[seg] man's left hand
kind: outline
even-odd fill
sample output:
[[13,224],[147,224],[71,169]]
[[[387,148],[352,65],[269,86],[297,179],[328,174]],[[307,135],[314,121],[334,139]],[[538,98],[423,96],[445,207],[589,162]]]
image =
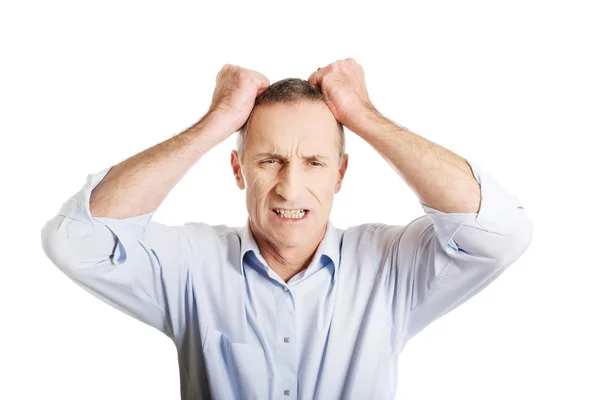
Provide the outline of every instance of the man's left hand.
[[365,81],[363,68],[352,57],[346,59],[337,61],[315,71],[309,76],[308,81],[311,85],[317,88],[324,96],[327,105],[336,119],[341,123],[356,133],[361,120],[370,113],[377,112],[369,99]]

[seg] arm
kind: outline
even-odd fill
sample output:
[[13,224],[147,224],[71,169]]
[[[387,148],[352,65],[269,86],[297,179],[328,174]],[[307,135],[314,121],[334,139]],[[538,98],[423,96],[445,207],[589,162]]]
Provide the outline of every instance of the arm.
[[[168,226],[151,221],[155,210],[171,188],[198,158],[218,142],[216,134],[220,127],[212,117],[206,117],[186,131],[117,165],[88,176],[86,184],[62,206],[58,214],[46,223],[41,232],[42,246],[49,259],[76,284],[108,304],[170,336],[181,330],[187,318],[180,304],[186,301],[185,296],[191,292],[191,273],[192,244],[203,241],[202,224],[178,226]],[[152,180],[154,176],[157,193],[153,193]],[[96,202],[91,203],[92,193],[96,194]],[[97,211],[92,212],[94,204]]]
[[238,130],[248,118],[257,98],[269,85],[269,80],[260,73],[229,64],[225,64],[217,76],[217,83],[209,112],[197,123],[181,134],[144,151],[113,167],[108,174],[93,191],[90,201],[91,215],[120,218],[149,213],[157,208],[176,184],[203,154]]
[[[523,254],[531,242],[533,227],[518,199],[501,188],[497,181],[474,162],[470,162],[439,145],[425,139],[395,124],[376,112],[366,113],[358,125],[357,134],[373,146],[404,179],[418,196],[428,218],[415,220],[396,239],[394,251],[398,262],[391,267],[396,270],[393,291],[398,299],[405,298],[405,307],[396,308],[396,312],[403,310],[402,315],[394,315],[400,340],[408,340],[432,322],[459,306],[486,287]],[[412,254],[407,263],[405,254]],[[379,235],[386,234],[384,229]]]
[[308,81],[321,89],[335,118],[373,146],[407,183],[419,198],[426,215],[415,220],[406,226],[373,225],[372,244],[385,262],[379,262],[382,294],[390,305],[397,348],[433,321],[457,307],[487,286],[524,253],[532,239],[533,227],[518,199],[503,189],[493,178],[477,165],[428,140],[424,139],[387,119],[378,112],[368,98],[362,67],[354,59],[350,58],[332,64],[311,74]]
[[183,132],[133,156],[112,167],[103,179],[93,190],[89,201],[91,216],[95,217],[126,218],[154,212],[164,200],[167,195],[180,180],[201,157],[223,139],[225,130],[222,118],[215,114],[207,113],[201,120]]
[[204,254],[214,249],[201,249],[211,233],[203,223],[168,226],[151,221],[153,214],[173,187],[205,153],[239,129],[250,113],[257,94],[268,87],[268,80],[257,72],[226,64],[217,76],[217,85],[209,111],[199,122],[183,132],[116,165],[89,176],[83,188],[64,203],[58,214],[47,222],[41,232],[42,246],[49,259],[72,280],[87,291],[114,307],[172,336],[182,331],[188,318],[186,305],[193,300],[193,272],[202,266]]
[[453,152],[412,132],[394,123],[383,116],[377,110],[373,109],[363,113],[356,125],[355,132],[371,145],[394,169],[417,195],[422,203],[432,208],[449,213],[475,213],[479,212],[481,193],[479,184],[466,160]]
[[405,226],[379,225],[373,235],[374,243],[381,251],[385,258],[393,261],[383,266],[382,277],[384,294],[393,305],[392,316],[397,346],[410,339],[432,322],[464,303],[493,282],[526,251],[532,240],[533,226],[518,198],[503,189],[494,178],[474,162],[468,162],[481,188],[481,206],[478,213],[446,213],[422,204],[425,214]]
[[374,147],[418,195],[422,202],[445,212],[478,212],[479,208],[480,191],[479,186],[465,160],[452,152],[395,124],[379,113],[369,99],[363,68],[352,57],[333,63],[312,73],[308,79],[309,83],[320,90],[323,94],[327,104],[335,118]]

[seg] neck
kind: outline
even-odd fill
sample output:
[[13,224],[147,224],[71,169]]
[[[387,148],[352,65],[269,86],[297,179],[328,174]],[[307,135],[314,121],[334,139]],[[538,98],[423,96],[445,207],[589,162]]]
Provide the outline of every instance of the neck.
[[257,235],[250,222],[250,228],[260,252],[269,267],[275,271],[286,283],[295,275],[309,266],[326,232],[326,225],[322,231],[315,241],[308,246],[303,248],[297,247],[281,247],[277,246],[258,235]]

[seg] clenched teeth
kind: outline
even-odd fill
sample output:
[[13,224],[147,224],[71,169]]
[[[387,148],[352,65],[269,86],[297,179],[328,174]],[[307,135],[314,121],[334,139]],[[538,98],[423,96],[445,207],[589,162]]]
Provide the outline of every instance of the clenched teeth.
[[304,210],[292,210],[294,211],[287,210],[275,209],[275,211],[280,217],[287,218],[293,218],[293,219],[297,218],[301,218],[304,216],[305,212]]

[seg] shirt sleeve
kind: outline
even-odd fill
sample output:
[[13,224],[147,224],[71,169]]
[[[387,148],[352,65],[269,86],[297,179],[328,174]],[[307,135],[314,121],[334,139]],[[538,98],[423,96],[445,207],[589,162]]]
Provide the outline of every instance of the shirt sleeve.
[[396,260],[402,260],[401,254],[413,254],[407,261],[398,262],[397,268],[404,268],[405,272],[396,275],[401,281],[396,282],[396,298],[403,302],[403,306],[395,309],[403,314],[394,316],[397,321],[403,320],[401,340],[407,341],[432,322],[459,306],[479,292],[497,278],[505,269],[516,261],[528,248],[532,238],[533,227],[519,200],[500,186],[497,181],[474,162],[467,160],[481,188],[481,205],[478,213],[445,213],[421,203],[426,215],[408,225],[398,241]]
[[86,184],[62,206],[58,214],[46,223],[41,231],[42,246],[49,259],[64,273],[79,286],[106,303],[172,337],[186,321],[182,305],[191,282],[188,257],[190,253],[189,242],[191,225],[169,226],[151,221],[155,211],[142,215],[121,219],[91,216],[89,202],[91,192],[113,167],[109,167],[97,173],[88,175]]

